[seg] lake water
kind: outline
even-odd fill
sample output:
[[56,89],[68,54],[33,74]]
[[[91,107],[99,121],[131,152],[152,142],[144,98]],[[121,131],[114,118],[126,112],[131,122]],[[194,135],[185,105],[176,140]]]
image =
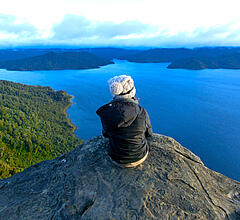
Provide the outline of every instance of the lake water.
[[154,63],[142,64],[132,63],[125,61],[115,60],[115,64],[105,66],[98,69],[80,70],[44,71],[24,72],[0,70],[0,79],[32,85],[38,85],[49,86],[56,90],[64,90],[75,97],[71,100],[75,103],[68,110],[69,117],[78,128],[76,132],[77,136],[85,140],[97,135],[101,135],[101,124],[96,112],[97,108],[111,100],[111,96],[108,89],[107,80],[115,75],[128,74],[133,77],[137,91],[137,95],[140,99],[140,104],[147,109],[149,113],[154,132],[166,135],[172,137],[199,156],[206,166],[229,177],[240,181],[240,70],[203,70],[199,71],[166,69],[168,64],[164,63],[152,64]]

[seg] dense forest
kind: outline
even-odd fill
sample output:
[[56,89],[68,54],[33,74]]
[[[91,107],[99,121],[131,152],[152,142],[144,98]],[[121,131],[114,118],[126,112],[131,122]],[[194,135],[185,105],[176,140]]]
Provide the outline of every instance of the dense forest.
[[66,110],[71,104],[71,96],[67,95],[64,91],[55,91],[49,87],[33,86],[24,85],[0,80],[0,178],[6,178],[18,172],[31,165],[44,160],[52,159],[59,155],[67,152],[73,149],[83,141],[79,139],[73,134],[75,127],[72,125],[67,117]]
[[4,61],[0,62],[0,68],[2,69],[22,71],[46,70],[57,70],[74,69],[76,70],[81,69],[85,69],[98,68],[104,65],[113,64],[113,62],[107,59],[99,57],[91,53],[83,51],[84,52],[65,52],[61,53],[51,52],[37,56],[24,58],[23,59],[13,60]]

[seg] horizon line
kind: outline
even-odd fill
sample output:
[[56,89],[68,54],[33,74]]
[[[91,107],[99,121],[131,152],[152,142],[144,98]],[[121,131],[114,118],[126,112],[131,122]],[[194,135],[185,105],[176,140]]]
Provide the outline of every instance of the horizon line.
[[156,46],[96,46],[84,46],[78,45],[80,46],[61,45],[47,45],[49,46],[43,45],[31,45],[27,46],[12,46],[0,47],[0,50],[5,50],[24,49],[102,49],[106,48],[117,49],[127,49],[125,50],[132,49],[140,50],[153,49],[189,49],[208,48],[240,48],[240,46],[207,46],[209,45],[203,46],[198,46],[194,47],[186,46],[173,47],[161,46],[160,47]]

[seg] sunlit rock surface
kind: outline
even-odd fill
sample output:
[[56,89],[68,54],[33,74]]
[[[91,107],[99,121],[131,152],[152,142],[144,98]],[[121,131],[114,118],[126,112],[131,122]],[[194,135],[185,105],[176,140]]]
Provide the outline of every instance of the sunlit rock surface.
[[100,136],[94,138],[79,146],[73,151],[49,161],[45,161],[30,167],[24,171],[6,179],[0,180],[0,219],[121,219],[240,219],[240,183],[224,176],[205,167],[198,157],[171,138],[157,134],[148,140],[151,150],[148,158],[142,165],[133,169],[123,169],[116,166],[112,163],[107,154],[108,140]]

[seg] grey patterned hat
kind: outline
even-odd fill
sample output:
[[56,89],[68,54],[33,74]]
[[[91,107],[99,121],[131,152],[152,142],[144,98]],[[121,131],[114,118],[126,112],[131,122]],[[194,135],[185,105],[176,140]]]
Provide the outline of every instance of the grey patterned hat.
[[116,76],[110,79],[108,82],[111,94],[116,97],[119,97],[130,98],[134,97],[136,93],[136,89],[135,88],[133,78],[132,80],[131,76],[123,75],[119,75],[121,76]]

